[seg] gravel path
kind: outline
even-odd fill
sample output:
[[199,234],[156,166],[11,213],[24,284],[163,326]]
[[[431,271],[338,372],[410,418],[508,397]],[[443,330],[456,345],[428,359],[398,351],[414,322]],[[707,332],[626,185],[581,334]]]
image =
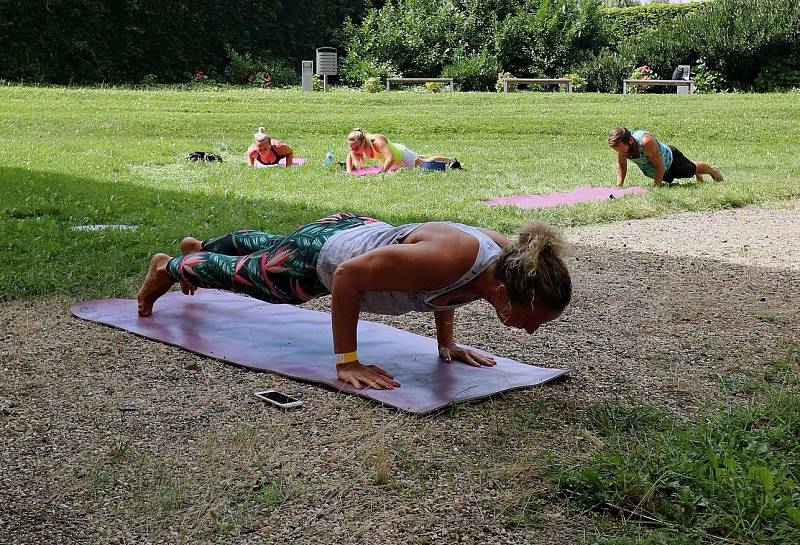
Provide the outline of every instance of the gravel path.
[[571,237],[581,243],[615,249],[654,253],[675,257],[687,256],[719,260],[740,265],[800,271],[800,199],[768,207],[754,207],[723,210],[712,213],[694,212],[681,213],[665,218],[654,218],[588,227],[572,230]]
[[[543,476],[542,462],[552,454],[557,462],[581,457],[603,442],[581,425],[584,410],[602,400],[655,405],[680,414],[689,414],[711,398],[739,395],[749,376],[766,373],[769,359],[786,355],[789,344],[800,339],[800,200],[782,208],[754,208],[690,214],[571,230],[569,235],[577,244],[572,263],[576,287],[574,303],[562,319],[529,336],[503,328],[487,305],[475,305],[457,313],[457,339],[495,352],[539,365],[575,368],[572,378],[536,389],[519,391],[426,417],[409,416],[351,397],[264,373],[246,371],[68,316],[69,301],[13,302],[0,309],[0,543],[563,543],[576,543],[595,531],[591,521],[570,512]],[[252,398],[253,390],[270,386],[301,397],[308,403],[300,411],[281,413]],[[434,333],[431,316],[413,315],[382,320],[422,334]]]

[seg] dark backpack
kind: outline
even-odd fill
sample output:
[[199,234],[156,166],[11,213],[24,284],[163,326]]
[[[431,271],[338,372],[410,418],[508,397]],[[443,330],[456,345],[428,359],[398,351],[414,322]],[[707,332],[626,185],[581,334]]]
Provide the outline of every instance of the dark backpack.
[[197,161],[212,162],[217,161],[222,162],[221,156],[201,151],[195,151],[187,154],[187,160],[191,162],[199,162]]

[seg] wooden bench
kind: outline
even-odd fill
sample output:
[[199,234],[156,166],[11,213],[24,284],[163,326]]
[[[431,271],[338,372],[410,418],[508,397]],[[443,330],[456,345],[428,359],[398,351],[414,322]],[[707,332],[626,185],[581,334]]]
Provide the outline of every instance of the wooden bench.
[[386,90],[389,91],[391,83],[423,83],[432,82],[445,83],[449,84],[449,88],[452,93],[454,90],[454,78],[386,78]]
[[550,79],[546,78],[508,78],[503,80],[503,89],[504,93],[508,93],[509,82],[515,84],[550,84],[567,85],[567,92],[572,93],[573,91],[572,80],[565,78],[554,78]]
[[694,84],[693,80],[686,80],[682,79],[676,80],[643,80],[625,79],[623,82],[623,94],[627,94],[628,86],[643,85],[670,86],[674,86],[678,87],[683,86],[688,86],[690,94],[694,92]]

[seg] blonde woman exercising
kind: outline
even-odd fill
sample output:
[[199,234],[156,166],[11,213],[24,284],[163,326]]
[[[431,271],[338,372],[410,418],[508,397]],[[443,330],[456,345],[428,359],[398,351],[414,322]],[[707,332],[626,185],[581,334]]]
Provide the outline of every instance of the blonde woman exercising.
[[415,168],[425,161],[437,161],[449,164],[451,169],[460,169],[461,165],[455,157],[418,155],[403,144],[390,142],[385,135],[369,133],[357,127],[349,134],[347,139],[349,148],[346,164],[347,171],[349,172],[366,167],[366,159],[373,159],[381,163],[381,172],[383,173],[402,168]]
[[544,324],[559,317],[571,300],[572,287],[570,275],[561,255],[565,244],[557,232],[541,222],[525,226],[514,243],[495,231],[452,222],[428,222],[395,226],[369,217],[348,213],[338,213],[305,225],[286,236],[254,231],[238,231],[204,241],[188,237],[181,243],[182,256],[174,257],[161,253],[153,255],[146,279],[138,294],[139,316],[151,316],[155,301],[179,281],[187,294],[202,287],[243,293],[270,303],[297,305],[314,298],[331,294],[334,359],[339,378],[359,388],[391,389],[400,385],[390,374],[378,366],[360,361],[357,351],[357,327],[360,311],[396,315],[413,311],[434,313],[439,355],[447,363],[457,360],[473,366],[495,366],[494,358],[455,344],[454,333],[454,309],[480,299],[492,305],[502,324],[532,333]]
[[278,164],[280,160],[285,158],[285,166],[290,167],[293,163],[293,152],[292,148],[280,140],[271,138],[265,131],[265,127],[259,127],[257,131],[253,136],[254,142],[250,147],[247,152],[248,165],[251,167],[256,166],[268,166]]

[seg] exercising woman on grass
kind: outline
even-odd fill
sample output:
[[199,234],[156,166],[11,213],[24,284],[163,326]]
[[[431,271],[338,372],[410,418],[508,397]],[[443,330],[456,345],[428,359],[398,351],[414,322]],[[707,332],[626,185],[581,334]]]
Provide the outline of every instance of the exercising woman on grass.
[[376,365],[364,365],[357,356],[357,324],[360,311],[394,315],[415,311],[434,313],[440,357],[448,362],[458,360],[474,366],[494,366],[494,359],[457,345],[453,338],[454,308],[481,299],[492,304],[502,324],[532,333],[543,324],[559,317],[571,299],[571,277],[561,257],[565,244],[557,232],[541,222],[525,226],[514,243],[497,232],[450,222],[431,222],[394,226],[371,218],[347,213],[338,213],[301,227],[286,237],[253,231],[238,231],[202,242],[189,236],[181,242],[182,258],[160,253],[152,256],[149,271],[138,296],[139,316],[151,316],[155,301],[179,281],[184,293],[193,293],[197,287],[240,292],[270,303],[295,305],[332,293],[331,309],[337,377],[359,388],[390,389],[399,385],[391,375]]
[[390,142],[384,135],[368,133],[357,127],[348,136],[349,151],[347,156],[346,167],[348,172],[366,167],[365,158],[376,160],[381,163],[381,172],[383,173],[400,168],[415,168],[425,161],[437,161],[449,164],[450,168],[457,169],[462,167],[455,157],[434,156],[418,155],[402,144]]
[[250,147],[247,152],[248,165],[251,167],[256,166],[268,166],[278,164],[281,159],[285,158],[285,166],[290,167],[293,163],[293,149],[278,139],[272,139],[265,131],[265,127],[259,127],[257,131],[254,135],[254,142]]
[[632,133],[625,127],[619,126],[612,129],[608,135],[608,143],[617,153],[617,186],[623,187],[627,172],[627,160],[634,162],[644,174],[654,180],[654,186],[659,187],[664,183],[671,184],[675,178],[690,178],[694,176],[699,183],[703,181],[703,174],[708,174],[716,181],[723,181],[723,177],[718,167],[702,162],[694,162],[686,158],[681,151],[673,146],[661,143],[650,133],[643,130],[638,130]]

